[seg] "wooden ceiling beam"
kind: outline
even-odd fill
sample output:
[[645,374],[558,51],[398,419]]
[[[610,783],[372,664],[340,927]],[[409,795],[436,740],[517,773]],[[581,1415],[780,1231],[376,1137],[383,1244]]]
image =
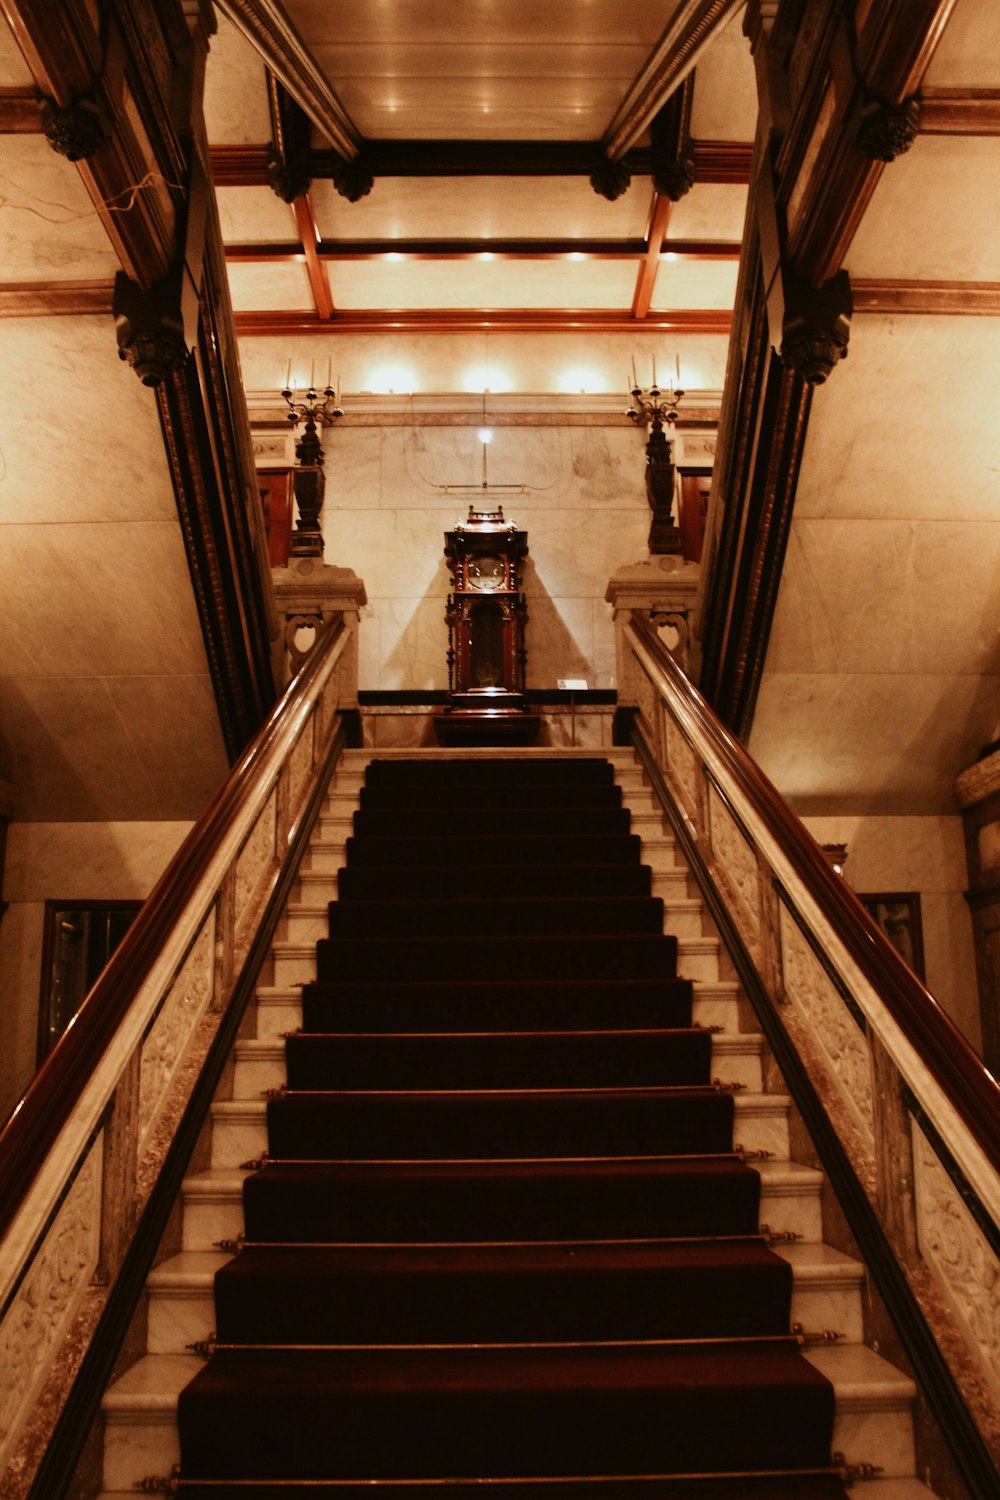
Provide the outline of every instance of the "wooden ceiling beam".
[[988,89],[959,89],[926,87],[921,90],[920,130],[922,134],[989,136],[1000,134],[1000,90]]
[[328,320],[334,312],[334,306],[328,276],[318,254],[319,235],[310,193],[295,199],[293,203],[310,288],[318,316]]
[[601,151],[610,159],[619,160],[639,138],[662,106],[696,65],[703,50],[741,4],[743,0],[680,0],[669,22],[643,67],[626,92],[601,141]]
[[0,317],[52,316],[94,314],[111,314],[113,306],[114,281],[49,281],[0,283]]
[[321,319],[316,312],[307,310],[236,312],[235,317],[237,332],[243,336],[279,336],[339,333],[451,332],[495,329],[510,332],[592,332],[611,333],[659,332],[698,334],[729,334],[732,315],[728,310],[659,310],[640,322],[623,309],[591,310],[506,309],[494,311],[475,309],[424,309],[399,311],[381,310],[335,311],[329,319]]
[[219,7],[242,33],[260,55],[267,66],[314,123],[330,141],[342,159],[353,160],[362,146],[362,137],[332,88],[323,69],[319,66],[278,0],[218,0]]
[[[470,141],[369,141],[365,148],[366,162],[375,176],[375,192],[380,177],[541,176],[581,176],[589,179],[594,167],[598,144],[590,142]],[[692,142],[696,183],[743,184],[749,182],[753,151],[750,143],[707,140]],[[216,186],[267,186],[268,155],[266,145],[212,146],[209,152]],[[311,151],[308,167],[313,178],[331,177],[341,161],[335,152]],[[634,177],[651,176],[655,165],[651,149],[641,148],[628,152],[624,163]]]
[[652,203],[645,255],[639,267],[631,311],[634,318],[642,321],[647,315],[654,289],[664,242],[673,206],[672,200],[665,195],[654,192]]
[[42,132],[41,113],[36,90],[32,85],[25,87],[0,87],[0,134],[36,134]]
[[[576,258],[601,261],[634,261],[648,254],[645,240],[612,241],[540,240],[515,241],[401,240],[338,241],[324,241],[317,247],[320,261],[374,262],[392,259],[439,261],[460,261],[477,260],[488,254],[494,260],[557,261]],[[288,263],[303,260],[303,252],[299,242],[267,243],[244,242],[226,245],[226,259],[236,263]],[[662,245],[660,253],[681,259],[732,261],[739,259],[741,247],[737,241],[715,241],[671,240]]]

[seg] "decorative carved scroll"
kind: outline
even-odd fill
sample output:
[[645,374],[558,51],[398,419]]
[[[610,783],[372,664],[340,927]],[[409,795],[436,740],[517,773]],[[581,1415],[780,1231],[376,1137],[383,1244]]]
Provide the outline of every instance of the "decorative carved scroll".
[[698,763],[694,750],[669,711],[664,710],[665,748],[665,759],[667,773],[691,816],[697,818],[698,812]]
[[99,1252],[101,1146],[99,1139],[89,1154],[27,1272],[0,1327],[0,1474],[10,1457],[45,1379],[52,1359],[69,1332],[72,1319],[88,1287],[97,1264]]
[[709,821],[711,846],[717,869],[734,899],[734,913],[752,946],[757,946],[760,937],[759,882],[758,862],[753,850],[712,781],[709,777]]
[[183,1066],[191,1040],[212,999],[215,937],[215,913],[213,907],[179,970],[142,1047],[139,1095],[139,1153],[144,1152],[179,1069]]
[[[808,1049],[836,1088],[836,1123],[846,1141],[853,1142],[854,1166],[868,1188],[873,1189],[874,1117],[871,1065],[867,1041],[832,981],[784,904],[780,908],[780,928],[782,971],[786,999],[791,1002],[786,1022],[800,1044],[807,1038]],[[833,1102],[829,1090],[824,1090],[828,1110]]]
[[994,1411],[1000,1411],[1000,1260],[962,1201],[961,1195],[916,1122],[912,1130],[919,1246],[924,1259],[932,1269],[965,1336],[968,1345],[982,1361],[982,1372],[992,1391]]

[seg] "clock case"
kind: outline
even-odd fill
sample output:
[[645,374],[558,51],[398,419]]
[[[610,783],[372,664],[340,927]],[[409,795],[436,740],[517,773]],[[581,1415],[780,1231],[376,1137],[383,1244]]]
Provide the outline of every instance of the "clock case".
[[446,533],[444,552],[451,575],[452,590],[447,599],[449,702],[435,723],[442,743],[530,743],[538,733],[538,718],[528,714],[524,696],[526,599],[520,591],[520,567],[529,550],[527,534],[505,519],[502,508],[480,512],[471,506],[467,520]]

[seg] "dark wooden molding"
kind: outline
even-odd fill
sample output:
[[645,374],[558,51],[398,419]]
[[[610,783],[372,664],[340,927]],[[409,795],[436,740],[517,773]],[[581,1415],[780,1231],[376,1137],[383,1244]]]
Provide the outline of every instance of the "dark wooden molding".
[[696,171],[690,132],[691,113],[694,93],[695,73],[693,68],[650,122],[650,134],[654,160],[653,181],[654,190],[672,201],[678,201],[693,187]]
[[1000,314],[1000,282],[931,281],[878,279],[862,279],[851,282],[855,313],[995,316]]
[[250,312],[235,312],[235,323],[238,334],[283,336],[316,333],[396,332],[411,329],[426,332],[446,332],[491,329],[519,332],[680,332],[696,334],[728,334],[732,316],[728,310],[680,310],[651,312],[641,323],[624,310],[472,309],[393,310],[335,311],[329,319],[321,319],[315,312],[299,310]]
[[701,52],[739,6],[740,0],[680,0],[651,54],[626,92],[600,143],[603,151],[609,158],[618,159],[637,141],[666,101],[695,66]]
[[[320,261],[364,262],[389,259],[434,260],[475,260],[487,255],[496,260],[551,261],[582,258],[605,261],[638,261],[648,254],[647,240],[592,240],[560,239],[516,240],[339,240],[325,240],[316,247]],[[303,248],[299,240],[276,243],[228,243],[225,248],[227,262],[252,263],[289,263],[303,260]],[[658,253],[681,259],[739,261],[741,248],[738,242],[670,239],[662,244]]]
[[0,317],[77,315],[86,314],[112,314],[114,281],[57,281],[0,283]]
[[[365,141],[365,161],[376,179],[380,177],[499,176],[591,176],[599,145],[593,142],[543,142],[459,140],[377,141]],[[744,184],[749,181],[754,149],[750,143],[707,140],[691,141],[696,183]],[[210,156],[216,186],[264,186],[268,180],[268,149],[266,145],[212,145]],[[332,178],[344,160],[335,151],[313,150],[308,164],[311,176]],[[652,149],[644,147],[629,151],[623,161],[633,178],[650,177],[655,169]]]
[[269,69],[281,82],[292,97],[331,143],[342,159],[352,160],[358,153],[362,142],[360,133],[334,92],[324,71],[318,65],[281,4],[276,0],[216,0],[220,8],[253,46]]
[[985,136],[1000,135],[1000,89],[957,89],[922,86],[921,91],[921,107],[920,130],[925,134]]
[[36,89],[32,86],[22,87],[7,86],[0,88],[0,134],[36,134],[42,131],[41,111]]
[[308,117],[271,71],[266,70],[267,98],[272,136],[268,153],[268,183],[278,197],[288,203],[308,193],[311,183],[310,167],[311,127]]

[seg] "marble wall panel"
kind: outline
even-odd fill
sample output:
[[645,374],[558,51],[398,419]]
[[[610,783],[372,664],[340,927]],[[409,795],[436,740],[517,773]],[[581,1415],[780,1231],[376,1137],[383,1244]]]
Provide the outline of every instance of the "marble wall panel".
[[12,677],[44,676],[196,673],[205,669],[204,645],[191,598],[187,563],[177,521],[131,521],[113,527],[91,521],[57,525],[8,524],[0,530],[3,547],[0,575],[5,601],[5,646],[3,674]]
[[4,18],[0,16],[0,87],[21,87],[33,85],[33,77],[14,38],[9,26]]
[[933,54],[924,82],[934,86],[1000,88],[1000,9],[991,5],[978,4],[973,0],[959,0],[950,16],[942,38]]
[[532,688],[551,687],[562,677],[584,677],[594,686],[594,649],[593,612],[591,600],[585,597],[552,596],[536,585],[528,594],[528,618],[525,634],[527,654],[526,685]]
[[689,192],[673,206],[667,236],[668,246],[670,239],[714,240],[721,239],[741,244],[747,199],[747,187],[740,185],[706,184],[696,183]]
[[0,202],[0,257],[4,281],[112,280],[120,266],[80,176],[73,165],[55,153],[41,134],[11,134],[4,137],[3,193]]
[[743,34],[740,14],[738,14],[713,37],[711,44],[698,59],[691,119],[691,133],[696,139],[724,141],[750,141],[754,138],[758,110],[754,66],[747,39]]
[[376,606],[379,623],[380,656],[378,687],[384,690],[415,689],[446,690],[448,686],[447,667],[447,633],[444,596],[418,598],[393,597],[378,600]]
[[824,520],[798,517],[792,526],[767,664],[768,672],[797,671],[856,673],[906,673],[918,668],[935,673],[1000,673],[1000,539],[995,522],[864,520]]
[[383,431],[376,427],[338,427],[324,437],[326,480],[324,511],[324,522],[334,521],[338,510],[377,508],[381,502],[381,478]]
[[[938,136],[919,134],[909,151],[893,163],[894,171],[882,174],[866,214],[848,251],[845,265],[853,278],[878,277],[941,280],[997,281],[1000,277],[1000,143],[996,137]],[[927,212],[928,202],[934,205],[933,215]]]
[[[5,369],[18,371],[18,379],[0,383],[0,423],[6,468],[0,483],[0,524],[87,521],[105,523],[129,519],[176,519],[176,507],[162,444],[154,394],[139,383],[129,368],[117,358],[114,324],[110,316],[7,319],[0,321],[0,359]],[[25,412],[46,409],[55,390],[71,395],[73,412],[71,440],[56,442],[39,441],[38,426],[25,420]],[[108,551],[114,551],[114,533],[108,532]]]
[[220,144],[259,144],[271,138],[263,63],[259,55],[238,29],[220,12],[215,12],[219,30],[212,36],[206,74],[204,113],[209,139]]
[[973,762],[980,746],[993,738],[999,684],[995,678],[912,673],[888,676],[874,671],[868,675],[789,673],[764,673],[749,749],[799,815],[851,813],[905,815],[952,812],[954,804],[953,783],[957,772]]
[[269,186],[219,186],[215,191],[224,243],[285,243],[298,239],[295,215],[292,206],[279,199]]
[[[729,339],[724,335],[675,335],[666,342],[660,332],[632,332],[595,337],[586,333],[565,333],[537,336],[513,333],[485,332],[468,334],[402,333],[396,336],[356,334],[312,335],[297,342],[247,336],[239,341],[246,390],[278,392],[284,381],[288,357],[307,370],[313,358],[319,371],[330,358],[335,377],[339,373],[348,408],[352,394],[392,388],[401,393],[481,392],[485,386],[494,392],[578,392],[581,381],[565,384],[570,373],[585,368],[593,373],[592,391],[624,396],[633,355],[640,370],[648,369],[653,352],[660,359],[680,355],[684,387],[690,392],[722,390]],[[739,186],[696,186],[676,207],[670,230],[679,237],[716,237],[715,211],[728,204],[727,236],[740,241],[746,189]],[[727,195],[699,222],[684,206],[705,193]],[[362,213],[378,194],[355,205],[340,204],[349,214]],[[380,378],[386,367],[396,367],[401,376],[388,382]],[[596,204],[601,202],[586,184],[586,191]]]

